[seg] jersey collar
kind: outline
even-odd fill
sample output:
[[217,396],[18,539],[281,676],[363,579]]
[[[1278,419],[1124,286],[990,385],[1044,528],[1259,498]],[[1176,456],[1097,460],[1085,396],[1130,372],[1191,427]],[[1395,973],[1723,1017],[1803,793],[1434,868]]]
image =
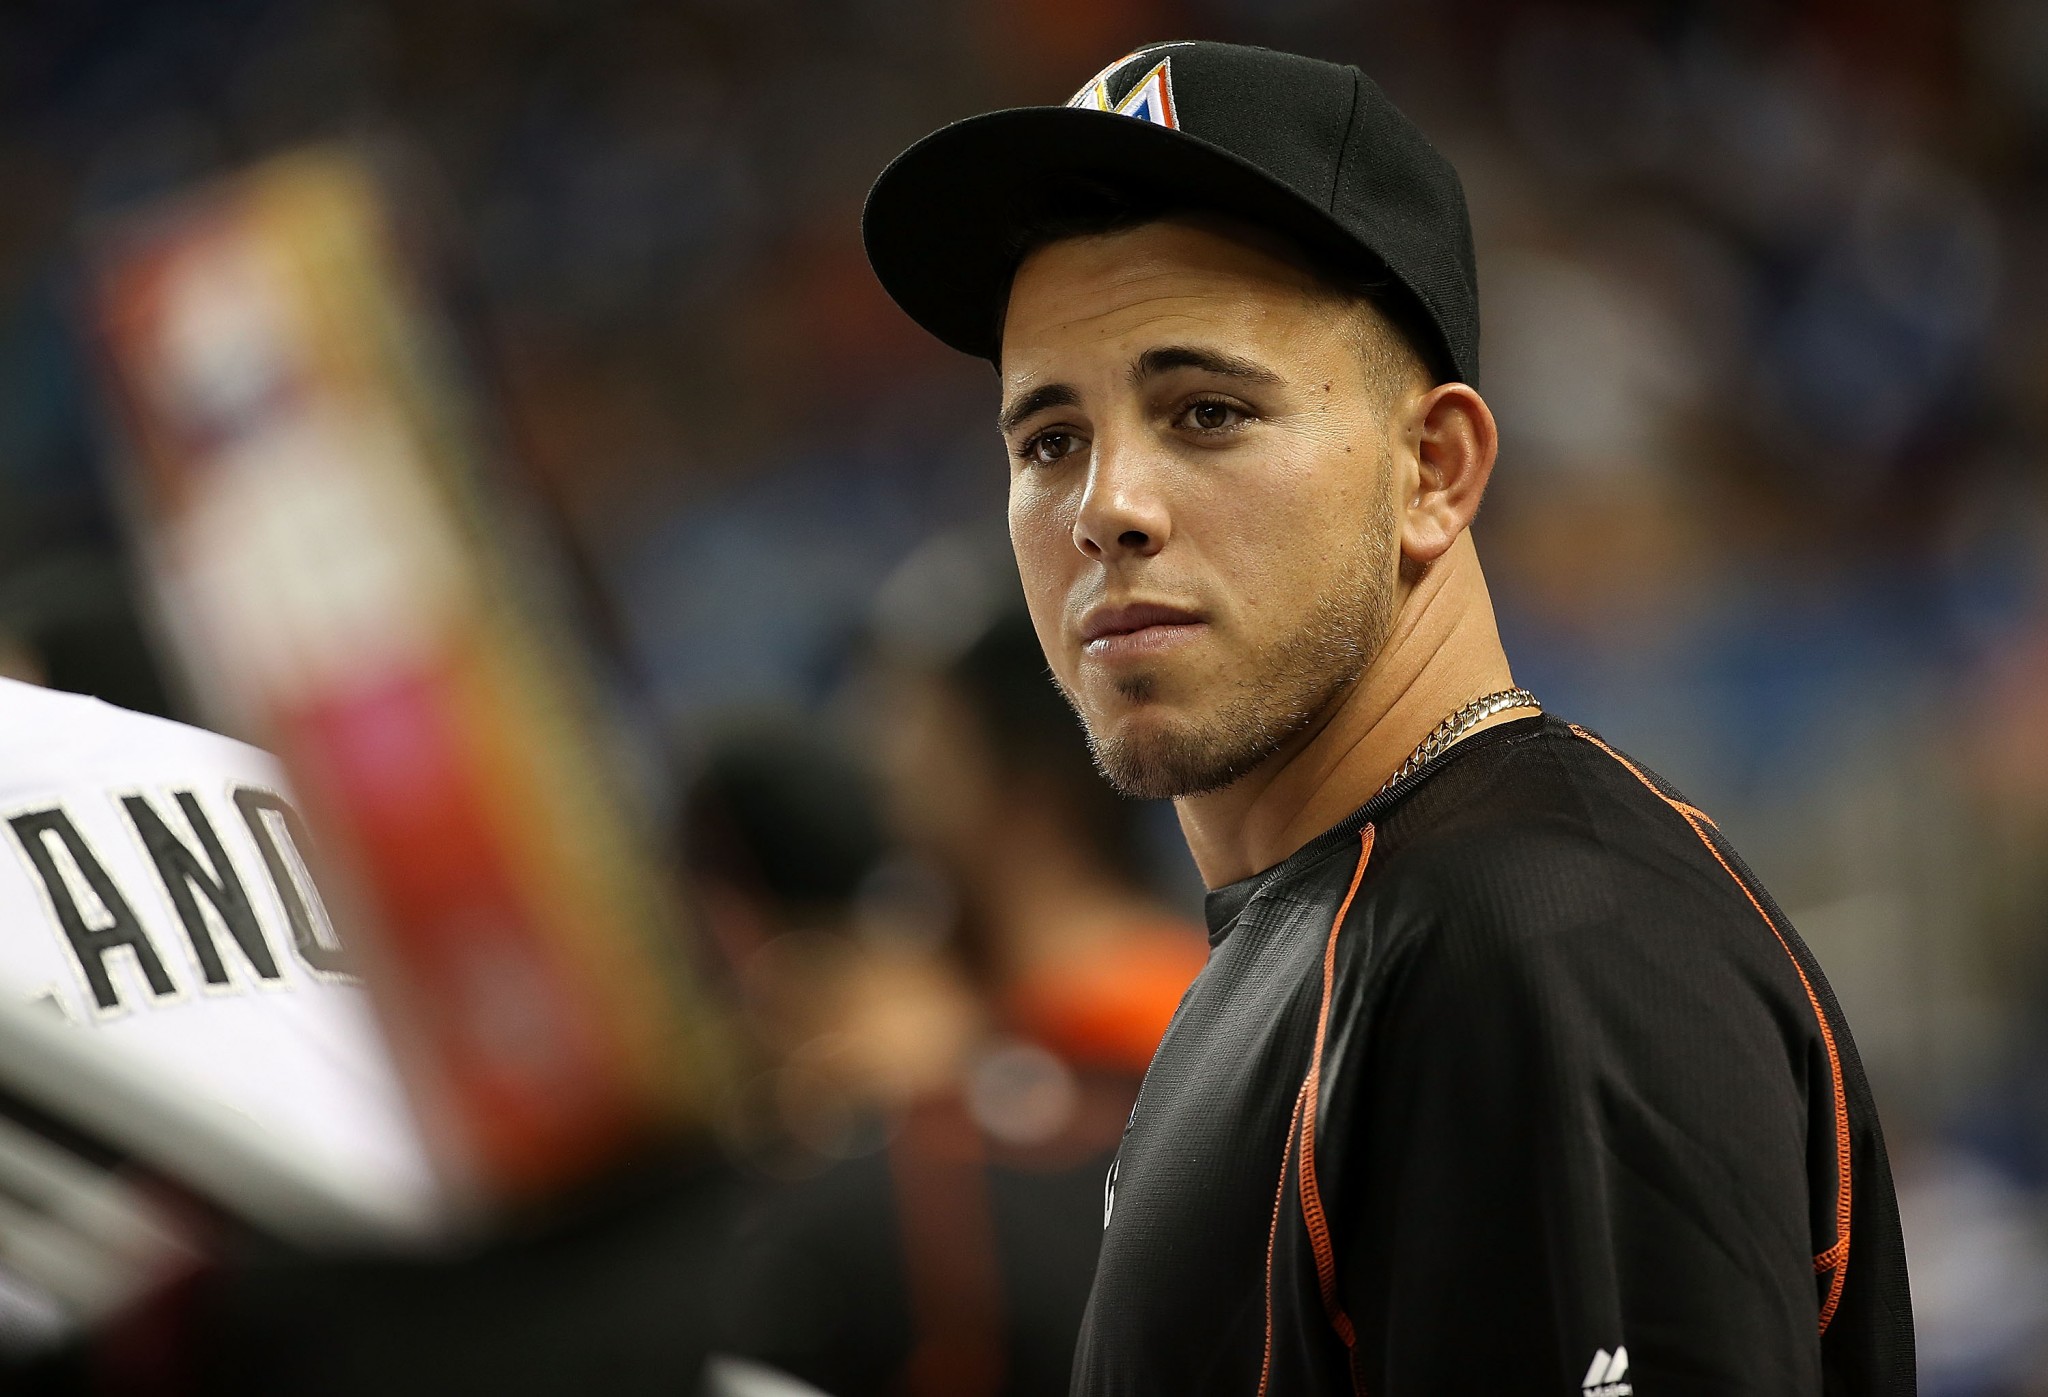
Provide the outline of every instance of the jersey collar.
[[1540,731],[1549,720],[1543,713],[1490,727],[1460,742],[1398,784],[1381,791],[1338,824],[1322,833],[1277,865],[1206,893],[1205,916],[1211,948],[1219,947],[1230,934],[1254,898],[1265,889],[1285,883],[1338,850],[1350,847],[1365,824],[1378,821],[1415,791],[1464,756],[1513,737]]

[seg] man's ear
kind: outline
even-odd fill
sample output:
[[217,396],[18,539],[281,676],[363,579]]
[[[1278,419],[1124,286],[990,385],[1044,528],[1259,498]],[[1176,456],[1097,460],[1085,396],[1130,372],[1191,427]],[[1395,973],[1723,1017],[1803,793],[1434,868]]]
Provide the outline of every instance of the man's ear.
[[1411,418],[1415,470],[1407,498],[1400,501],[1400,537],[1403,559],[1425,567],[1443,555],[1469,526],[1477,513],[1497,452],[1497,426],[1489,408],[1474,388],[1462,382],[1439,384],[1414,401]]

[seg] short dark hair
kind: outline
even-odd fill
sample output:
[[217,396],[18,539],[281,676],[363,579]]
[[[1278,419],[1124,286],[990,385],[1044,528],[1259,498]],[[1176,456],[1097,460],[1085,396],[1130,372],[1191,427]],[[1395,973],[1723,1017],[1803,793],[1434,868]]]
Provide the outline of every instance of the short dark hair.
[[843,748],[821,735],[813,724],[782,716],[759,715],[716,736],[684,788],[679,832],[683,865],[689,872],[735,884],[788,916],[830,918],[850,914],[866,878],[882,864],[889,848],[879,796],[870,777]]
[[[1148,187],[1119,185],[1077,174],[1050,183],[1041,210],[1015,227],[1010,252],[1010,280],[1028,257],[1040,249],[1067,239],[1112,235],[1171,218],[1213,216],[1197,202]],[[1267,235],[1338,298],[1369,303],[1392,329],[1400,345],[1436,384],[1454,379],[1426,310],[1383,264],[1352,251],[1343,254],[1312,247],[1276,231]]]
[[967,705],[999,766],[1012,773],[1043,781],[1078,825],[1078,833],[1112,871],[1141,879],[1141,806],[1117,794],[1095,767],[1081,723],[1056,686],[1029,614],[1021,604],[1000,612],[942,673],[945,680]]

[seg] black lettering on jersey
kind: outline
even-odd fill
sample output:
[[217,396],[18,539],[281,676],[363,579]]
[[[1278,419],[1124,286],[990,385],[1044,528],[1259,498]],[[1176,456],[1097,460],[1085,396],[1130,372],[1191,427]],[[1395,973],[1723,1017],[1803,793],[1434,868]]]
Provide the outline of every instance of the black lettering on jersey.
[[[300,815],[281,797],[257,788],[237,787],[233,797],[264,860],[265,866],[287,917],[295,950],[309,967],[324,974],[349,974],[350,966],[343,948],[319,935],[324,916],[315,905],[319,896],[309,877],[302,882],[293,865],[304,866],[299,854],[309,845]],[[268,816],[275,814],[286,838],[294,847],[289,858]]]
[[[13,816],[7,821],[34,866],[100,1010],[116,1009],[121,1001],[105,962],[109,953],[124,946],[132,951],[152,992],[161,998],[177,994],[176,987],[142,925],[66,812],[60,807]],[[103,926],[91,926],[46,841],[54,833],[111,919]]]
[[207,984],[226,985],[231,980],[198,897],[203,895],[255,971],[264,979],[275,980],[282,977],[242,882],[193,792],[179,791],[172,794],[201,846],[196,850],[176,835],[145,796],[123,796],[121,803],[154,864],[186,932]]

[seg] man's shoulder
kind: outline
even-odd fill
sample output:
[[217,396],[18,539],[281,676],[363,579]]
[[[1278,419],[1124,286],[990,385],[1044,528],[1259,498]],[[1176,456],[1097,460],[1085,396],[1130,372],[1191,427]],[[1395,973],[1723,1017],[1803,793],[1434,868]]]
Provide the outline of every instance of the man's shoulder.
[[1760,912],[1766,902],[1708,817],[1652,772],[1590,732],[1552,720],[1482,760],[1455,766],[1393,812],[1385,823],[1384,857],[1376,859],[1374,900],[1402,953],[1455,960],[1635,967],[1632,973],[1691,972],[1706,963],[1781,955]]
[[1527,887],[1529,879],[1570,872],[1626,885],[1674,858],[1679,865],[1717,866],[1718,831],[1711,819],[1649,769],[1588,731],[1548,718],[1543,726],[1455,763],[1394,808],[1380,822],[1378,863],[1388,876],[1445,883],[1447,892],[1482,895]]
[[11,679],[0,679],[0,794],[104,783],[174,781],[218,778],[273,787],[282,784],[282,774],[274,758],[257,747],[203,728],[120,707],[86,695],[43,688]]
[[1576,830],[1598,845],[1624,845],[1646,833],[1684,831],[1682,811],[1693,809],[1679,792],[1644,764],[1583,727],[1547,715],[1537,723],[1464,754],[1454,748],[1441,771],[1388,812],[1381,822],[1383,833],[1404,845],[1458,837],[1510,840],[1520,837],[1555,838],[1562,830]]

